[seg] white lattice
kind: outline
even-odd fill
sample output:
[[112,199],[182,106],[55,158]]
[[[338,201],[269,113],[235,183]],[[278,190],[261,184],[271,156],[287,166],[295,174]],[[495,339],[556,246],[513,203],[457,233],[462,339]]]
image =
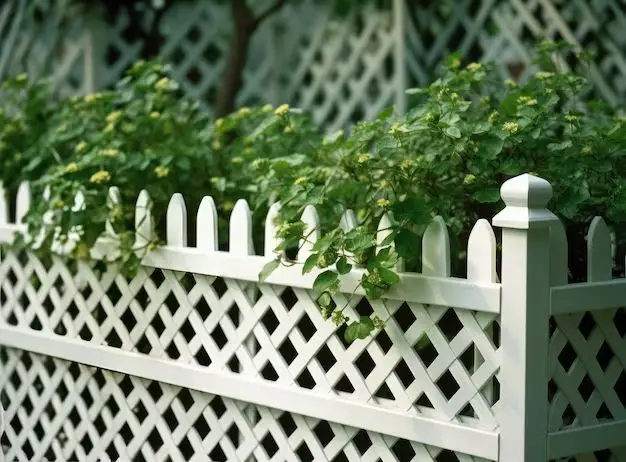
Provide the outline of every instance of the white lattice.
[[247,460],[252,455],[259,461],[378,461],[480,461],[472,457],[302,416],[192,391],[24,352],[3,348],[0,352],[3,373],[0,380],[8,427],[3,439],[10,448],[7,457],[11,460],[43,460],[86,461],[90,460],[181,461],[227,461]]
[[[496,315],[391,300],[371,302],[356,296],[351,302],[353,315],[375,313],[388,321],[385,330],[370,340],[346,345],[331,323],[322,319],[317,305],[307,290],[269,285],[251,285],[245,282],[162,270],[143,270],[130,282],[112,270],[100,276],[83,263],[74,274],[59,260],[48,268],[30,254],[22,264],[14,254],[7,254],[0,266],[2,299],[1,316],[8,324],[29,327],[154,356],[203,365],[216,370],[226,369],[248,376],[354,398],[359,401],[421,414],[446,421],[456,421],[490,430],[498,428],[489,393],[499,367],[499,355],[488,333]],[[344,296],[336,296],[337,305],[347,302]]]

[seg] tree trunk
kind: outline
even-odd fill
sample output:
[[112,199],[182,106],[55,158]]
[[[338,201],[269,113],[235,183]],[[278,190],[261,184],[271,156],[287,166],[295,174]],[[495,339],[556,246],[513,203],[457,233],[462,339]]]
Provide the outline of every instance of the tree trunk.
[[237,93],[242,84],[243,78],[243,73],[245,68],[250,41],[255,29],[255,19],[252,12],[244,0],[232,0],[232,15],[234,23],[234,33],[230,43],[228,55],[225,68],[223,72],[221,82],[214,106],[214,116],[218,118],[226,116],[235,109]]

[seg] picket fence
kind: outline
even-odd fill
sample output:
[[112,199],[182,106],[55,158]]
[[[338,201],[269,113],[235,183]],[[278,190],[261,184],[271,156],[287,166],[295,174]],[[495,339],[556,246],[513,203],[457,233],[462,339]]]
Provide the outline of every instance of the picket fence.
[[[502,232],[501,283],[496,273],[496,237],[487,220],[478,221],[469,237],[467,279],[451,278],[448,231],[442,219],[436,217],[423,236],[422,273],[401,273],[401,282],[381,300],[368,300],[359,289],[351,299],[362,270],[355,269],[343,279],[337,305],[349,304],[348,315],[375,313],[387,322],[382,331],[348,346],[332,323],[323,320],[310,290],[315,274],[302,276],[299,267],[281,267],[262,284],[257,277],[276,245],[271,209],[266,223],[264,255],[254,255],[250,210],[244,200],[238,202],[230,218],[229,251],[217,251],[216,209],[211,198],[204,198],[197,215],[197,247],[187,247],[187,213],[182,195],[173,196],[167,212],[167,245],[146,255],[138,275],[126,280],[112,265],[102,272],[86,261],[73,268],[60,259],[47,263],[33,255],[3,250],[0,265],[0,384],[5,426],[2,443],[8,461],[325,461],[471,461],[536,462],[551,460],[626,461],[626,280],[612,280],[611,236],[603,219],[595,218],[588,233],[588,282],[567,284],[567,243],[561,222],[545,207],[553,194],[548,181],[524,174],[505,182],[501,191],[506,207],[492,221]],[[0,202],[0,240],[7,244],[23,227],[19,223],[30,203],[27,185],[18,191],[15,224],[8,223],[7,202]],[[137,237],[140,242],[150,231],[150,199],[144,191],[137,202]],[[309,206],[302,217],[319,239],[316,211]],[[299,260],[312,250],[304,246]],[[379,238],[387,232],[384,218]]]

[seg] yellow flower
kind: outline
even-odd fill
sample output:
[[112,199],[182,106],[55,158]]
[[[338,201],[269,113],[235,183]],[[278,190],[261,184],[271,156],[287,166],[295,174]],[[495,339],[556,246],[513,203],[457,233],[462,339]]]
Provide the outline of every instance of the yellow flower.
[[212,146],[214,151],[220,150],[222,146],[221,145],[220,141],[216,139],[216,140],[213,141]]
[[507,86],[512,87],[518,86],[517,85],[517,83],[511,79],[506,79],[504,82]]
[[290,124],[291,125],[286,126],[283,131],[286,134],[292,133],[296,130],[295,129],[294,125]]
[[391,182],[388,180],[384,179],[379,182],[379,187],[382,188],[388,188],[391,186]]
[[88,146],[86,142],[82,141],[75,147],[75,152],[78,153],[79,153],[85,150],[87,147]]
[[109,113],[106,118],[106,122],[111,123],[117,122],[121,117],[122,116],[122,112],[120,111],[114,111],[110,113]]
[[519,129],[519,125],[517,123],[513,122],[505,122],[503,126],[504,131],[505,131],[511,134],[517,133]]
[[404,159],[400,164],[400,168],[403,170],[407,170],[413,167],[413,161],[410,159]]
[[273,110],[273,106],[270,104],[266,104],[262,107],[262,111],[266,113],[269,112],[271,112]]
[[526,101],[526,105],[531,106],[533,106],[537,104],[537,100],[533,98],[531,98]]
[[303,184],[307,181],[307,177],[305,176],[300,176],[302,177],[298,177],[294,182],[295,185],[299,185]]
[[117,149],[105,149],[101,151],[101,154],[106,157],[115,157],[119,154],[119,150]]
[[239,156],[236,156],[232,158],[231,161],[233,164],[239,164],[243,163],[244,159],[243,158]]
[[394,122],[390,128],[389,132],[393,135],[395,135],[402,132],[406,132],[408,131],[408,127],[404,124],[402,124],[398,122]]
[[224,122],[224,119],[222,118],[218,118],[217,120],[216,118],[215,125],[217,129],[218,127],[218,129],[223,126]]
[[65,171],[68,173],[72,173],[77,172],[79,168],[78,167],[77,163],[73,162],[71,162],[66,166]]
[[168,176],[170,171],[171,170],[167,167],[161,166],[157,166],[154,171],[156,175],[158,178],[162,178]]
[[467,65],[467,70],[471,72],[473,72],[477,71],[482,68],[482,64],[473,62]]
[[552,72],[540,71],[535,74],[535,75],[538,79],[543,80],[553,77],[555,74]]
[[245,116],[251,113],[250,109],[247,107],[241,107],[238,111],[237,115],[238,114],[240,116]]
[[16,82],[21,83],[22,83],[28,80],[28,74],[26,73],[22,73],[15,77]]
[[84,97],[84,101],[87,103],[91,103],[97,100],[102,95],[99,93],[92,93],[94,94],[89,94]]
[[90,182],[93,183],[99,184],[108,182],[111,178],[111,176],[109,172],[105,170],[101,170],[93,174],[90,179]]
[[461,63],[459,59],[455,59],[450,63],[450,67],[453,69],[459,68]]
[[520,104],[525,104],[530,98],[531,97],[525,96],[519,96],[517,99],[517,103]]
[[160,116],[161,115],[160,112],[156,111],[154,111],[150,113],[150,118],[154,119],[158,119]]
[[108,123],[104,130],[105,133],[109,133],[115,130],[115,124],[113,123]]
[[378,199],[376,203],[377,205],[378,206],[382,208],[388,207],[390,205],[390,201],[388,199],[384,199],[384,198],[382,199]]
[[166,89],[169,83],[169,79],[166,77],[164,77],[162,78],[156,82],[155,87],[157,90],[161,90]]
[[357,161],[360,165],[361,164],[368,162],[370,159],[370,155],[366,153],[362,153],[357,156]]
[[463,184],[468,185],[474,183],[476,179],[475,175],[471,174],[467,174],[464,179]]
[[279,116],[283,116],[289,112],[289,105],[287,104],[283,104],[278,107],[277,107],[275,111],[274,110],[275,115]]

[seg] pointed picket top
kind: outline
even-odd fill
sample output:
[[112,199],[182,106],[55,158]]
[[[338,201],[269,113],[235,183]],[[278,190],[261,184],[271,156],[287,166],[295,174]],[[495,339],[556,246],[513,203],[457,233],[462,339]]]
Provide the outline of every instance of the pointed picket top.
[[280,208],[280,204],[277,202],[270,206],[265,222],[264,256],[274,257],[283,252],[275,252],[276,247],[282,242],[277,236],[277,227],[275,223],[275,220],[278,215]]
[[[376,242],[377,240],[377,251],[383,248],[390,246],[395,249],[395,244],[396,243],[392,242],[384,246],[383,247],[382,243],[390,234],[391,236],[393,230],[391,228],[394,223],[393,216],[390,211],[382,216],[377,229]],[[404,261],[401,259],[399,259],[394,268],[399,272],[403,272],[405,268]]]
[[213,252],[218,250],[218,221],[217,210],[213,198],[210,196],[204,196],[200,204],[197,212],[196,227],[196,247],[206,251]]
[[7,196],[4,186],[0,182],[0,225],[8,224],[9,220],[9,210]]
[[300,248],[297,256],[297,260],[303,262],[313,253],[312,249],[314,245],[321,236],[319,216],[315,207],[311,205],[307,205],[304,210],[301,219],[305,224],[304,235],[306,238],[306,242],[302,241],[298,244]]
[[31,202],[31,191],[30,186],[28,182],[22,182],[19,186],[17,193],[16,202],[16,224],[21,224],[24,218],[28,212]]
[[166,229],[167,245],[172,246],[183,247],[187,247],[187,214],[186,205],[183,196],[179,193],[175,193],[170,200],[167,210],[166,220],[167,224]]
[[528,174],[524,174],[508,180],[502,185],[500,193],[506,207],[492,219],[493,226],[518,229],[527,229],[538,226],[546,226],[557,217],[545,207],[553,196],[552,188],[549,182],[541,178]]
[[144,248],[153,238],[153,226],[151,210],[152,210],[152,202],[147,190],[142,190],[140,193],[136,202],[135,213],[136,248]]
[[451,272],[450,267],[450,243],[448,230],[444,220],[441,216],[436,216],[426,230],[422,239],[422,274],[428,276],[449,277]]
[[[109,207],[112,208],[122,204],[122,200],[120,192],[118,187],[114,186],[109,188],[107,202]],[[105,229],[108,234],[114,235],[116,234],[110,221],[111,220],[107,220],[105,224]]]
[[557,219],[550,225],[550,250],[551,254],[550,267],[550,278],[551,286],[555,286],[566,285],[568,281],[568,247],[566,231],[561,220]]
[[252,238],[252,217],[250,209],[247,202],[240,198],[236,203],[231,214],[229,226],[229,251],[234,254],[241,255],[254,255],[254,248]]
[[612,257],[612,241],[609,229],[602,217],[596,217],[592,220],[587,237],[587,275],[588,282],[604,281],[612,279],[612,268],[613,264]]
[[345,211],[340,220],[340,225],[344,232],[347,232],[357,227],[358,223],[356,216],[353,210],[349,209]]
[[496,259],[496,238],[493,230],[488,221],[484,219],[480,219],[475,224],[469,236],[467,252],[467,279],[478,282],[497,282]]

